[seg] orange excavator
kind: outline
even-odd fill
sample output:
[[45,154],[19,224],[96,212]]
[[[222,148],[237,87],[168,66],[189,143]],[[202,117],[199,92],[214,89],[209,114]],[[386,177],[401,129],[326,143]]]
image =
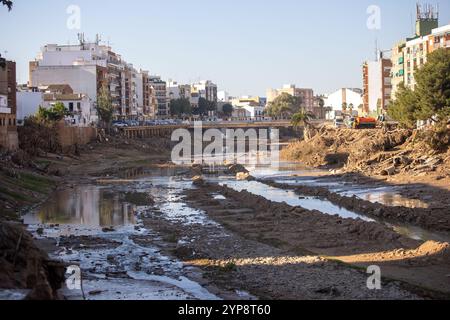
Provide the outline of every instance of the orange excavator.
[[356,129],[375,129],[377,126],[377,121],[375,118],[367,117],[355,117],[350,120],[351,128]]

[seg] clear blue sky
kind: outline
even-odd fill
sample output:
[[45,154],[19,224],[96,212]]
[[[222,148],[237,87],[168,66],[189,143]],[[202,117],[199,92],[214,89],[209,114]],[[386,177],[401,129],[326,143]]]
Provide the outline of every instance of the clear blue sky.
[[[375,38],[382,49],[389,49],[397,41],[413,33],[412,17],[414,13],[416,0],[316,0],[312,1],[294,0],[173,0],[169,1],[139,0],[118,1],[112,0],[15,0],[15,7],[9,14],[5,8],[0,8],[0,52],[18,63],[18,81],[23,83],[28,80],[28,61],[34,58],[43,44],[50,43],[76,43],[76,33],[82,31],[92,41],[98,32],[105,41],[109,40],[115,50],[123,55],[128,62],[170,79],[186,82],[202,79],[213,79],[219,86],[219,90],[225,89],[234,95],[247,94],[264,95],[268,87],[279,87],[286,83],[295,83],[299,86],[314,88],[317,93],[326,93],[341,87],[362,87],[361,65],[363,61],[374,56]],[[81,30],[69,30],[66,26],[68,15],[65,10],[71,3],[81,7]],[[378,5],[381,9],[381,29],[377,31],[369,30],[366,25],[368,17],[366,11],[369,5]],[[440,5],[440,25],[450,24],[450,0],[427,0]]]

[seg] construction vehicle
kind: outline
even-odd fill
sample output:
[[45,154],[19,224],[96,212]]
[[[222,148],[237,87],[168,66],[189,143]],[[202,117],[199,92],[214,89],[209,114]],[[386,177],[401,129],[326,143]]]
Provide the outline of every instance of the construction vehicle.
[[377,125],[377,121],[375,118],[367,117],[352,117],[348,123],[347,125],[349,128],[358,129],[376,129]]

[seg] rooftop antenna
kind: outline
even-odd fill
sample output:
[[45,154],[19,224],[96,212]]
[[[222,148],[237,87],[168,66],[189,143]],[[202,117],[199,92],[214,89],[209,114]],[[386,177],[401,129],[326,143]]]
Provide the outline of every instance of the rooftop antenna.
[[375,61],[379,61],[379,54],[378,45],[378,41],[376,37],[375,42]]
[[84,33],[79,33],[77,34],[80,45],[84,46],[85,44],[85,37]]

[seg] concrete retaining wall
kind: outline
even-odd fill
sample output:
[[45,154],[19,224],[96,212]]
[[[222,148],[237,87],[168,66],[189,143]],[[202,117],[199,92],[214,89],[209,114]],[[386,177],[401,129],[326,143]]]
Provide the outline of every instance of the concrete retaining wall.
[[0,126],[0,147],[4,148],[8,150],[17,150],[19,147],[19,141],[18,136],[17,127],[13,126]]
[[75,145],[83,145],[87,144],[96,139],[97,135],[97,129],[90,127],[67,127],[62,123],[58,125],[58,141],[62,148],[66,148],[71,147]]

